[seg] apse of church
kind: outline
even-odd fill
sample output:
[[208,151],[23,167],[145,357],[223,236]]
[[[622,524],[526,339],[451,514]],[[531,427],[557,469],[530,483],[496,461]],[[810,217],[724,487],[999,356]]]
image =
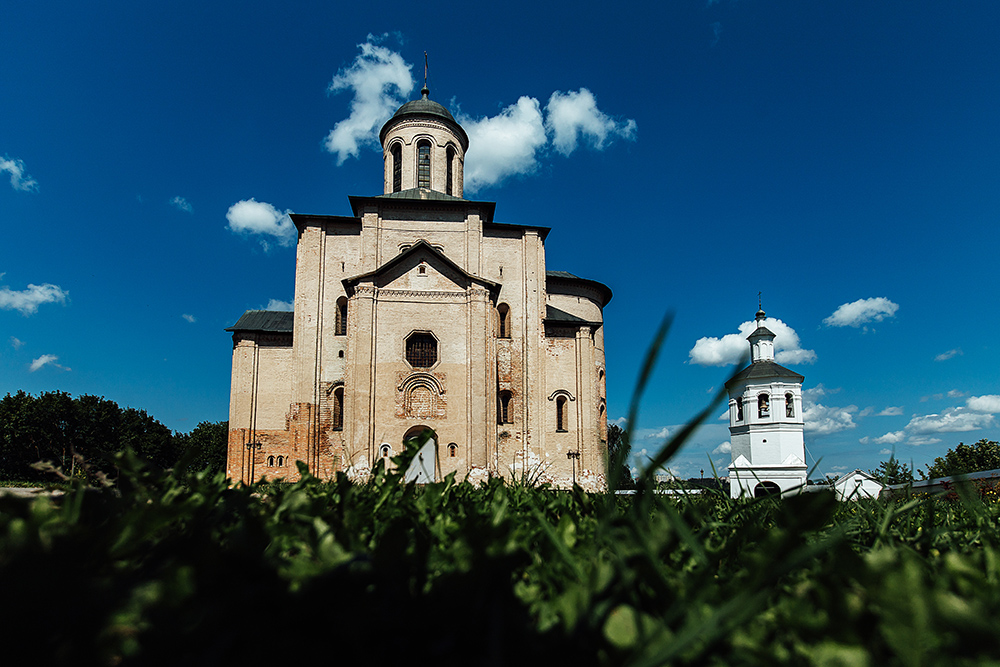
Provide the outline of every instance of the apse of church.
[[298,479],[297,460],[321,478],[339,471],[363,479],[379,458],[396,455],[406,437],[428,428],[436,432],[437,472],[480,481],[490,475],[532,478],[562,486],[576,482],[593,491],[603,488],[606,463],[606,405],[603,310],[613,294],[604,284],[546,268],[545,245],[550,228],[495,221],[496,203],[464,199],[463,170],[469,139],[461,125],[423,89],[421,98],[404,104],[380,130],[384,167],[382,194],[350,197],[351,216],[292,214],[297,230],[294,312],[247,311],[233,327],[233,355],[228,475],[245,482],[262,478]]

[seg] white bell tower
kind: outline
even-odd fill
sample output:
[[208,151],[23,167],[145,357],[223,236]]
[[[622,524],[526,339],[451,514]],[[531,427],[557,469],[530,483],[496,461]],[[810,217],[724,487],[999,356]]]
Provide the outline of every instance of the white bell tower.
[[765,327],[765,313],[760,309],[756,314],[756,328],[748,338],[751,354],[751,363],[725,384],[729,395],[732,462],[729,467],[731,496],[735,498],[744,495],[754,496],[772,492],[786,492],[804,487],[807,477],[804,448],[801,389],[804,376],[781,366],[774,361],[774,333]]

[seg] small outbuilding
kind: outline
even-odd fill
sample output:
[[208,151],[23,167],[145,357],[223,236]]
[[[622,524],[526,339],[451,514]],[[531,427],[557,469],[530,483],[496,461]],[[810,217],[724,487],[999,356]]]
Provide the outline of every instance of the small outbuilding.
[[833,486],[838,501],[857,500],[863,498],[878,498],[885,486],[870,474],[859,469],[855,470],[837,479]]

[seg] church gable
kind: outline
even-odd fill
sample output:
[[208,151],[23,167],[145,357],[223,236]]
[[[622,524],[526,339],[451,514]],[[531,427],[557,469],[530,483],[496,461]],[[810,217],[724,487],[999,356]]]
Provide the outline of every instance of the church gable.
[[361,283],[368,283],[381,289],[400,291],[453,292],[464,292],[475,284],[491,291],[498,291],[499,285],[468,273],[440,251],[426,242],[421,240],[386,263],[376,271],[343,280],[349,294]]

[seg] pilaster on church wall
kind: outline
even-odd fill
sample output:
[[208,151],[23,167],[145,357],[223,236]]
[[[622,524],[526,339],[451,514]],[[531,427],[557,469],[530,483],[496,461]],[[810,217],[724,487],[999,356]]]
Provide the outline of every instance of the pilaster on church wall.
[[344,425],[344,468],[370,466],[374,460],[375,448],[373,429],[372,396],[376,350],[374,337],[376,308],[374,287],[368,282],[357,287],[349,305],[348,334],[347,344],[351,354],[347,358],[345,386]]
[[493,337],[492,324],[492,305],[487,290],[473,286],[469,291],[468,322],[467,332],[469,357],[467,367],[468,380],[467,417],[469,425],[468,447],[470,451],[470,463],[475,466],[487,467],[488,455],[496,436],[496,408],[495,357],[488,355]]
[[317,225],[307,225],[301,233],[298,241],[296,259],[294,324],[293,357],[293,402],[301,403],[315,400],[316,361],[318,335],[320,323],[320,308],[322,269],[323,228]]
[[524,232],[524,307],[522,316],[525,328],[525,404],[528,408],[526,436],[526,450],[544,458],[544,441],[542,416],[545,412],[547,397],[543,389],[545,385],[546,367],[543,357],[544,343],[544,331],[542,322],[546,309],[545,285],[546,275],[545,252],[542,240],[537,231],[529,229]]

